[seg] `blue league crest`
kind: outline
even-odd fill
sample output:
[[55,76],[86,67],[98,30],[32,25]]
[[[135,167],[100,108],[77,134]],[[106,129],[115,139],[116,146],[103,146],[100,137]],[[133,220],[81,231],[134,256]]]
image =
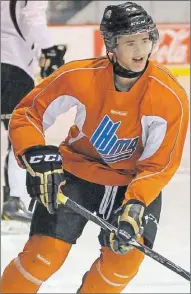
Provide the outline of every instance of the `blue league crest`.
[[105,115],[90,139],[91,144],[92,143],[94,147],[106,163],[114,163],[123,160],[128,159],[132,156],[136,149],[138,144],[139,136],[138,136],[134,138],[126,139],[127,138],[120,139],[116,134],[117,129],[121,126],[121,121],[119,121],[115,123],[112,121],[108,115]]

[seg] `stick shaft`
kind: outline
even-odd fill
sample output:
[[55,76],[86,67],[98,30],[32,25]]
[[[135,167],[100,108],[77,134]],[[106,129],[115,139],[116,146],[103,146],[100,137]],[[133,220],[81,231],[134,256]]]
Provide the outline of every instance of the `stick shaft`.
[[[142,252],[146,255],[155,260],[164,266],[168,268],[184,278],[189,281],[190,281],[190,273],[161,255],[143,244],[141,244],[134,239],[133,239],[127,244],[131,245],[138,250]],[[105,230],[112,232],[116,232],[117,228],[107,222],[75,202],[64,195],[60,193],[58,196],[59,201],[66,206],[87,219],[93,222],[101,227]]]

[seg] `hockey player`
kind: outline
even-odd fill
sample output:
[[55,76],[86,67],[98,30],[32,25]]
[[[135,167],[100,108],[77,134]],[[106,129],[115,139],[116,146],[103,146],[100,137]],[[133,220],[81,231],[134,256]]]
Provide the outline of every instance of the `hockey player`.
[[[27,95],[15,109],[10,122],[10,137],[18,163],[27,170],[27,188],[31,197],[38,200],[31,224],[30,237],[23,250],[5,269],[2,279],[2,293],[36,293],[42,284],[46,280],[62,266],[72,246],[81,235],[87,220],[58,202],[57,195],[58,190],[89,210],[116,225],[132,238],[134,237],[152,248],[157,229],[156,224],[159,220],[161,205],[161,191],[173,176],[180,163],[188,122],[188,101],[184,90],[166,68],[150,60],[150,55],[157,45],[159,38],[158,31],[152,19],[142,7],[131,2],[120,5],[111,5],[106,8],[101,23],[101,29],[108,55],[104,57],[71,62],[61,67]],[[138,250],[125,246],[120,230],[114,235],[101,231],[99,237],[101,248],[101,254],[84,276],[78,293],[121,293],[137,273],[144,257]],[[67,111],[74,105],[78,106],[74,124],[70,129],[67,137],[58,147],[45,145],[44,131],[53,124],[58,115]]]
[[[25,95],[33,89],[34,85],[34,69],[33,67],[35,55],[35,46],[37,45],[41,51],[40,65],[41,69],[40,73],[42,78],[46,77],[59,67],[64,63],[63,57],[67,47],[55,45],[51,34],[48,30],[46,22],[46,12],[48,1],[1,1],[1,72],[2,76],[1,101],[1,120],[4,124],[6,131],[8,128],[9,119],[15,107]],[[6,219],[27,221],[31,221],[31,215],[27,210],[22,200],[27,197],[26,184],[26,171],[20,168],[16,162],[10,142],[8,142],[8,148],[5,163],[5,175],[4,198],[5,203],[3,207],[2,218]]]

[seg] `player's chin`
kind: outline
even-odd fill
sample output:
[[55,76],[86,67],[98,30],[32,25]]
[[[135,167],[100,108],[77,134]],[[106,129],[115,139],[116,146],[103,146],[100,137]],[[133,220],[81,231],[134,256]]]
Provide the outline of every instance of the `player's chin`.
[[147,63],[143,62],[140,64],[133,64],[131,68],[131,70],[135,72],[139,72],[143,70],[144,70],[146,64]]

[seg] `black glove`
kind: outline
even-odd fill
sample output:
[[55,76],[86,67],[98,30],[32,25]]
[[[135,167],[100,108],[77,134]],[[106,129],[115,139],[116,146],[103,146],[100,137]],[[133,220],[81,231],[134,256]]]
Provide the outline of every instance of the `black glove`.
[[56,146],[46,145],[48,146],[35,146],[27,148],[21,157],[20,155],[19,158],[22,164],[27,170],[26,181],[27,190],[29,194],[33,199],[37,200],[43,204],[51,214],[55,213],[58,206],[57,195],[60,191],[60,187],[65,184],[65,180],[64,173],[62,167],[62,161],[61,156]]
[[61,66],[64,64],[65,64],[64,58],[67,48],[65,45],[55,45],[55,46],[45,49],[41,49],[42,53],[40,57],[39,63],[40,69],[41,67],[40,74],[41,78],[46,78]]
[[129,241],[133,238],[137,239],[138,235],[139,237],[142,232],[143,228],[143,218],[145,207],[145,206],[142,202],[130,200],[126,204],[122,206],[120,215],[118,219],[118,228],[117,233],[110,233],[110,246],[112,250],[116,253],[121,254],[123,254],[127,252],[134,247],[128,245],[128,241]]

